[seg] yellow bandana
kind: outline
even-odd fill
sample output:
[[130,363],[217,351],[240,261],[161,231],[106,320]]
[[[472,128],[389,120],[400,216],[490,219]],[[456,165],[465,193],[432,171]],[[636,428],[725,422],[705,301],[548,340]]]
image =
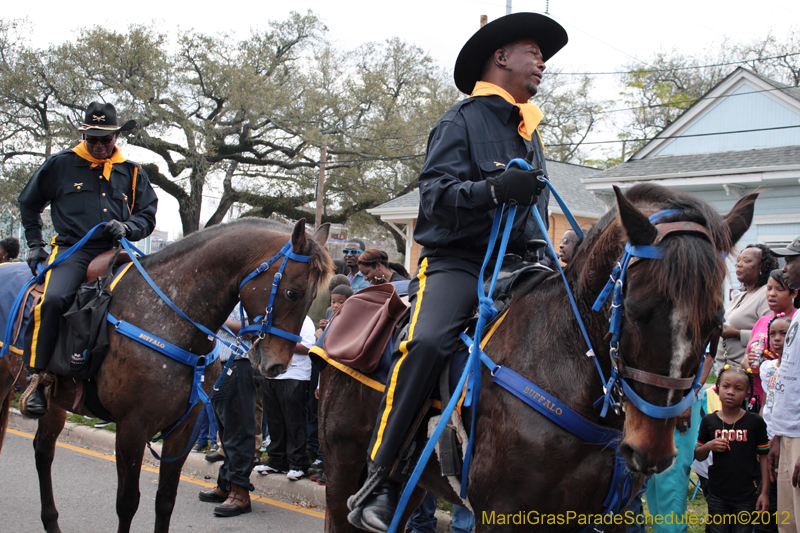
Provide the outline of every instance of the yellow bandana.
[[127,160],[121,153],[118,147],[115,148],[111,158],[102,160],[101,159],[97,159],[91,155],[85,145],[85,141],[83,141],[78,145],[72,149],[78,156],[92,163],[90,168],[94,168],[103,165],[103,170],[102,177],[109,181],[111,171],[112,173],[113,164],[122,163]]
[[513,97],[506,91],[500,87],[491,83],[481,81],[477,81],[470,97],[496,95],[500,96],[513,105],[517,106],[520,110],[520,121],[518,129],[518,133],[525,139],[530,141],[533,133],[543,118],[543,114],[537,105],[529,103],[521,103],[515,102]]

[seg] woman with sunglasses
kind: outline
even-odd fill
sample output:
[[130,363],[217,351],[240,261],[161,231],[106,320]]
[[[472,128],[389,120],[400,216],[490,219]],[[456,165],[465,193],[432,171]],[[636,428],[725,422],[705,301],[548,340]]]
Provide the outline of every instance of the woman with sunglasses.
[[[78,128],[84,139],[77,146],[49,157],[35,173],[18,198],[22,222],[29,248],[28,263],[35,275],[40,263],[51,263],[98,224],[107,223],[83,247],[57,266],[47,271],[45,281],[45,293],[32,314],[25,333],[25,357],[29,367],[29,384],[33,375],[47,368],[55,345],[61,315],[69,309],[79,287],[85,278],[87,265],[97,256],[113,247],[123,236],[135,241],[145,238],[153,231],[158,200],[146,173],[139,164],[127,160],[115,145],[120,133],[135,128],[135,120],[119,126],[115,106],[92,101],[87,108],[84,121]],[[42,386],[25,391],[20,403],[25,415],[37,418],[47,413]],[[41,214],[49,203],[51,210],[51,218],[57,234],[48,253],[43,239]]]
[[347,242],[346,247],[342,250],[343,256],[348,272],[343,273],[349,277],[352,290],[355,293],[362,289],[370,286],[370,284],[359,270],[358,260],[360,255],[365,251],[365,244],[359,239],[352,239]]

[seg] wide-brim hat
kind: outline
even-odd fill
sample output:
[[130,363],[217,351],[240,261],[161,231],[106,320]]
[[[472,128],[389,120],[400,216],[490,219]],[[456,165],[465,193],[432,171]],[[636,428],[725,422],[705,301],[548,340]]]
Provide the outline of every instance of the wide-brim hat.
[[514,42],[529,39],[535,41],[539,47],[545,62],[567,44],[569,38],[564,28],[552,19],[544,15],[536,13],[525,12],[507,15],[488,23],[476,32],[462,48],[455,63],[454,76],[456,86],[462,93],[469,94],[473,91],[475,83],[480,80],[486,62],[496,50]]
[[117,114],[115,107],[109,103],[91,102],[87,108],[84,121],[77,127],[78,131],[86,135],[93,136],[105,136],[122,131],[131,131],[136,125],[135,120],[130,120],[121,126],[118,125]]
[[790,244],[784,248],[773,249],[771,250],[773,254],[779,256],[779,257],[800,255],[800,237],[798,237]]

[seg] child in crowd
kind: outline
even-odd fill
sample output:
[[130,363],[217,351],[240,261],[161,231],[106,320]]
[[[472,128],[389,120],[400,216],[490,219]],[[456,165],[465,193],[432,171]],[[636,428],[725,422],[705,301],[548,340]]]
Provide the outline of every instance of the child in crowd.
[[767,426],[769,437],[773,436],[770,427],[771,414],[774,403],[774,387],[786,336],[790,325],[791,319],[783,314],[779,314],[770,321],[768,328],[769,333],[766,351],[772,357],[762,363],[760,372],[762,384],[766,393],[766,397],[762,413],[764,419]]
[[335,312],[340,308],[349,297],[353,295],[353,291],[349,284],[341,284],[336,286],[331,289],[331,305],[326,312],[325,318],[320,320],[319,323],[318,328],[315,333],[316,338],[319,338],[327,326]]
[[[774,436],[771,425],[772,411],[774,404],[774,388],[785,339],[791,319],[780,313],[771,319],[768,326],[768,334],[765,352],[765,360],[760,367],[761,382],[764,389],[766,399],[762,411],[762,416],[767,426],[767,432],[770,439]],[[777,532],[778,530],[774,515],[764,514],[761,525],[756,526],[756,532]],[[777,510],[777,484],[773,482],[770,486],[769,497],[770,510]]]
[[[705,416],[700,425],[697,444],[694,454],[697,460],[704,461],[713,450],[715,459],[709,469],[708,492],[707,496],[708,512],[712,519],[710,527],[711,533],[751,533],[753,526],[752,520],[738,520],[737,515],[743,511],[748,513],[769,511],[769,477],[766,458],[769,448],[769,440],[765,423],[760,415],[746,411],[746,406],[753,397],[753,373],[735,364],[726,364],[719,374],[716,388],[722,405],[722,410]],[[761,491],[757,492],[759,466],[762,480]]]

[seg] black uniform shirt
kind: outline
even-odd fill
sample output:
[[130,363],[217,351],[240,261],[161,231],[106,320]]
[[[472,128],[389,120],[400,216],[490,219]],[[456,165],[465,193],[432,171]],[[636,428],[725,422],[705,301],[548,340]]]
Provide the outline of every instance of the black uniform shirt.
[[[48,158],[32,177],[18,198],[22,220],[28,243],[42,239],[42,224],[41,213],[49,202],[54,227],[57,233],[56,245],[71,245],[78,241],[92,228],[98,224],[116,219],[125,223],[131,230],[130,241],[137,241],[151,234],[154,228],[158,200],[145,171],[137,164],[130,161],[114,164],[109,180],[102,177],[103,165],[91,168],[91,163],[68,149]],[[93,240],[101,240],[101,232],[97,231]],[[133,181],[135,169],[136,173],[135,192]]]
[[[419,180],[420,202],[419,214],[414,236],[416,241],[423,245],[423,256],[450,256],[470,258],[484,257],[488,243],[494,214],[494,206],[487,200],[485,179],[500,174],[511,159],[524,158],[529,149],[534,151],[533,167],[546,170],[542,146],[536,133],[531,141],[525,141],[518,133],[519,109],[499,96],[482,96],[462,100],[449,109],[433,129],[429,137],[426,158]],[[519,206],[507,251],[524,255],[525,241],[534,238],[542,238],[540,230],[527,223],[532,216],[526,207]],[[544,190],[539,198],[537,208],[546,224],[550,191]]]

